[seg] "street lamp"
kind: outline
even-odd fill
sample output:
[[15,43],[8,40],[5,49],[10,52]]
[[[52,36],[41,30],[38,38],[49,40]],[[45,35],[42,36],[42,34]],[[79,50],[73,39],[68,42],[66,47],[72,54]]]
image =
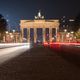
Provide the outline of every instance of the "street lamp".
[[5,31],[4,42],[6,42],[7,37],[9,33],[8,31]]
[[67,33],[66,37],[68,37],[66,38],[70,37],[70,33]]
[[71,31],[71,35],[72,34],[75,32]]
[[69,32],[71,33],[72,41],[74,41],[74,31]]
[[64,32],[67,32],[67,29],[64,29]]
[[7,31],[4,33],[8,34],[10,32]]
[[16,42],[15,34],[15,30],[12,30],[14,38],[14,42]]
[[15,32],[15,30],[11,30],[13,31],[14,34]]
[[11,35],[12,35],[12,33],[8,33]]
[[64,30],[63,34],[64,32],[63,36],[64,34],[63,38],[65,43],[66,41],[66,39],[67,29],[64,29]]

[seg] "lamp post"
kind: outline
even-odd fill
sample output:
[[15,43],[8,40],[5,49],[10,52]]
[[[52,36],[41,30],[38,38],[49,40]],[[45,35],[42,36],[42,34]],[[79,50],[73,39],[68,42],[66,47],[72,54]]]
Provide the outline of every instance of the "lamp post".
[[13,36],[13,42],[15,43],[16,42],[15,35],[15,30],[12,30],[14,38]]
[[5,33],[5,37],[4,42],[8,41],[6,40],[9,33],[7,30]]
[[72,42],[74,38],[74,31],[71,31],[71,32]]
[[67,29],[64,29],[64,34],[63,38],[64,40],[62,41],[66,42],[66,39]]
[[66,35],[67,41],[70,42],[70,38],[69,40],[70,36],[70,35],[69,31]]

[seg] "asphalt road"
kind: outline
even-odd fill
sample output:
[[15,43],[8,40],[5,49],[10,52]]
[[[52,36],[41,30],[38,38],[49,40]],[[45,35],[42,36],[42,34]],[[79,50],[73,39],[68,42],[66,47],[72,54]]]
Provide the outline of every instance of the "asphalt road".
[[80,64],[79,66],[80,62],[79,64],[80,60],[80,55],[77,54],[76,56],[72,54],[68,54],[63,52],[58,52],[55,50],[45,47],[36,47],[32,48],[15,57],[7,61],[2,64],[0,64],[0,80],[80,80]]

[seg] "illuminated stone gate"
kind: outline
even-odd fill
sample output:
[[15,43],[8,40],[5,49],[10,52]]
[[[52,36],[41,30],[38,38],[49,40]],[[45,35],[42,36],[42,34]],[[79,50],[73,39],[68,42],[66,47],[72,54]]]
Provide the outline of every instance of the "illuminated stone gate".
[[57,32],[59,29],[59,20],[49,19],[50,20],[46,20],[45,21],[44,16],[41,16],[41,12],[39,10],[38,15],[37,17],[36,15],[34,20],[20,20],[20,24],[21,34],[21,39],[25,38],[24,37],[24,28],[27,28],[27,38],[26,38],[28,43],[29,41],[30,43],[30,28],[33,28],[34,30],[34,43],[38,42],[37,41],[37,28],[42,28],[42,30],[43,42],[46,42],[46,38],[45,34],[46,32],[46,28],[49,28],[49,41],[52,42],[52,29],[55,28],[56,32],[55,30],[56,34],[56,41],[57,39]]

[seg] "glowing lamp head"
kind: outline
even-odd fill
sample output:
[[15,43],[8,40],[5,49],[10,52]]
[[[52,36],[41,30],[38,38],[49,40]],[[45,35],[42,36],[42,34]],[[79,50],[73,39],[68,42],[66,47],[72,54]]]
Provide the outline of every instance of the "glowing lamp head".
[[67,32],[67,29],[65,29],[64,32]]
[[7,34],[10,32],[6,31],[6,35]]
[[15,31],[16,30],[13,30],[13,34]]

